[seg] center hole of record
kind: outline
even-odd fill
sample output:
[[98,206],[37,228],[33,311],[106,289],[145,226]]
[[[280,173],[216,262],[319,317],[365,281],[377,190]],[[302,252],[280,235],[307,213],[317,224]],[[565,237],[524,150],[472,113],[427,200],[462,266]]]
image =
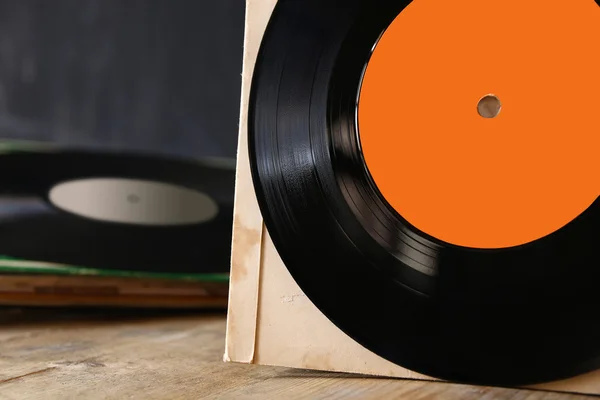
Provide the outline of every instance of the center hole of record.
[[502,105],[498,97],[492,94],[488,94],[480,99],[478,103],[477,108],[479,115],[484,118],[494,118],[501,112]]
[[136,204],[140,202],[140,197],[134,194],[130,194],[127,196],[127,200],[129,203]]

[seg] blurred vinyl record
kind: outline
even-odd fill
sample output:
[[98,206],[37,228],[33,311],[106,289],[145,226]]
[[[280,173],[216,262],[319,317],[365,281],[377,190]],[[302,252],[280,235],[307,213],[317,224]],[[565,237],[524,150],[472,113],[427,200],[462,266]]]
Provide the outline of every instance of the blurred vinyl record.
[[[507,1],[493,4],[479,1],[279,0],[264,37],[254,71],[249,108],[249,154],[255,188],[264,222],[283,262],[304,293],[340,329],[364,347],[395,364],[432,377],[480,384],[521,385],[569,378],[600,368],[600,315],[597,311],[600,279],[597,116],[600,63],[592,49],[600,36],[600,10],[595,2]],[[475,34],[489,25],[497,35],[491,46],[487,34]]]
[[107,269],[137,270],[149,272],[190,273],[205,273],[224,272],[228,271],[233,207],[234,169],[231,160],[197,160],[192,162],[145,156],[103,153],[67,152],[23,152],[3,153],[0,157],[0,254],[23,259]]

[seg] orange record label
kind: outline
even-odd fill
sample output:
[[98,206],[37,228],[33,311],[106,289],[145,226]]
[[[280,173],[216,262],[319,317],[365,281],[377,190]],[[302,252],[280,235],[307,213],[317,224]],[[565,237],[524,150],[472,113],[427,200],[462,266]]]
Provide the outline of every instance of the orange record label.
[[381,37],[366,68],[358,102],[358,131],[366,165],[381,194],[394,209],[416,228],[447,243],[478,248],[499,248],[521,245],[548,235],[570,222],[591,205],[600,194],[600,8],[594,0],[511,0],[493,1],[471,0],[414,0],[393,22]]

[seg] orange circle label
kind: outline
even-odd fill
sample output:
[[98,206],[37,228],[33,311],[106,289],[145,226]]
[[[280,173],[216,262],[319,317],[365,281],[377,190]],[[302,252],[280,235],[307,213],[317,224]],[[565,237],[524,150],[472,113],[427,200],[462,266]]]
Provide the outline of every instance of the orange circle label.
[[393,208],[416,228],[447,243],[478,248],[500,248],[524,244],[550,234],[571,221],[591,205],[600,194],[600,9],[594,0],[506,0],[495,2],[476,0],[414,0],[391,24],[377,43],[364,75],[358,103],[358,131],[366,165],[382,195]]

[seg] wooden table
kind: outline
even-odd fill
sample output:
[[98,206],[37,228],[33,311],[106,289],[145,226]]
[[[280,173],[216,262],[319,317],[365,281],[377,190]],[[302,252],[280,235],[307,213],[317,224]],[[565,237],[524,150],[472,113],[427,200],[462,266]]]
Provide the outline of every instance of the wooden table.
[[526,400],[582,399],[588,397],[533,391],[474,387],[450,384],[371,378],[269,367],[223,363],[225,316],[220,313],[181,313],[117,312],[85,310],[72,311],[0,309],[0,399],[250,399],[411,399],[476,400],[497,399]]

